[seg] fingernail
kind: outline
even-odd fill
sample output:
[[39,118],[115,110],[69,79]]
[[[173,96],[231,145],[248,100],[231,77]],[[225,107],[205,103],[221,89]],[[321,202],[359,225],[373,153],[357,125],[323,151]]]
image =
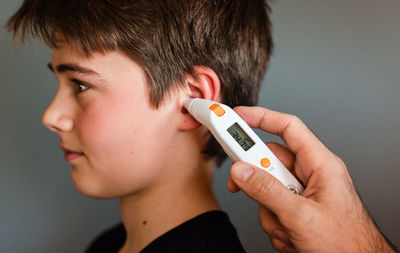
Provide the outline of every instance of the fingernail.
[[249,167],[249,166],[243,163],[239,163],[232,167],[232,176],[244,184],[253,173],[254,172],[253,168]]

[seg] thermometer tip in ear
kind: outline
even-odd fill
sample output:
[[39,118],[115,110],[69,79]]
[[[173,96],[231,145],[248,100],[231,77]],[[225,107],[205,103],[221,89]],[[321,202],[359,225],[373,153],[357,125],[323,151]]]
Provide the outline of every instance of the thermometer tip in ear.
[[190,106],[192,102],[194,99],[187,97],[185,98],[184,98],[183,102],[183,106],[184,106],[186,110],[190,111]]

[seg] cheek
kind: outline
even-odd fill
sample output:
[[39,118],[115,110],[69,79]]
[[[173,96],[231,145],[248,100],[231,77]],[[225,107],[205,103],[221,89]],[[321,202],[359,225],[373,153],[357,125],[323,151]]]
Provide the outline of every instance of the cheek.
[[139,104],[135,105],[128,101],[126,104],[121,98],[118,102],[114,102],[108,101],[107,106],[101,106],[100,104],[89,106],[82,113],[77,127],[78,137],[88,160],[90,169],[95,177],[101,180],[103,183],[115,185],[134,185],[140,187],[155,176],[155,171],[149,170],[144,171],[143,168],[148,168],[152,159],[151,155],[155,144],[152,140],[153,126],[149,125],[151,114],[146,108]]
[[95,159],[112,159],[113,157],[117,157],[121,158],[125,153],[129,152],[130,147],[132,146],[131,141],[132,136],[137,132],[139,126],[132,115],[135,112],[128,113],[126,108],[123,103],[119,102],[117,103],[108,103],[109,106],[94,105],[87,108],[81,117],[77,129],[79,133],[79,137],[87,151]]

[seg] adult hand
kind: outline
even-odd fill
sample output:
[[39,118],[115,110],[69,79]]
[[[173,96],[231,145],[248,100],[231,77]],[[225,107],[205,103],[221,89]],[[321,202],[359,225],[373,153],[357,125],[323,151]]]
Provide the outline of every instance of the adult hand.
[[394,252],[369,216],[356,191],[343,161],[324,146],[322,142],[308,129],[300,119],[292,115],[281,113],[258,107],[238,107],[234,109],[252,128],[258,128],[282,138],[286,146],[275,143],[266,144],[282,162],[300,181],[306,187],[302,195],[294,194],[267,172],[244,162],[235,162],[231,168],[231,176],[227,185],[231,192],[243,191],[251,198],[259,203],[259,218],[264,231],[268,234],[275,249],[281,252]]

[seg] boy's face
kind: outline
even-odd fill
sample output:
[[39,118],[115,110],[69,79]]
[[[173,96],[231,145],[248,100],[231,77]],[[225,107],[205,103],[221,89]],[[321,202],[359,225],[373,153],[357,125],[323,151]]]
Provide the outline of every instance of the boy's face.
[[82,152],[82,156],[69,161],[72,166],[71,175],[75,187],[85,195],[101,198],[117,197],[138,191],[163,177],[165,162],[174,155],[172,145],[178,134],[175,127],[178,123],[179,107],[178,96],[172,96],[172,100],[156,110],[152,108],[148,101],[147,82],[143,71],[140,66],[120,52],[100,53],[93,53],[90,57],[86,57],[69,45],[64,44],[53,51],[51,67],[57,77],[59,84],[58,90],[54,99],[43,115],[42,121],[44,125],[59,135],[61,144],[64,148],[77,152]]

